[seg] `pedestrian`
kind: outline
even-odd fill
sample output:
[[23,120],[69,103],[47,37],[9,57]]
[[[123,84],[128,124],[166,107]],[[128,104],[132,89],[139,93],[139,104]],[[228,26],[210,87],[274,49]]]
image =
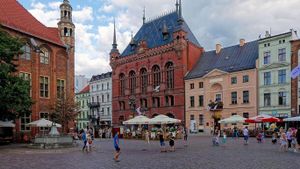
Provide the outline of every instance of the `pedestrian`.
[[214,131],[213,136],[213,137],[212,141],[214,146],[218,146],[219,144],[220,131],[217,125]]
[[233,138],[236,140],[238,137],[238,130],[236,126],[234,126],[233,131]]
[[114,142],[115,153],[114,158],[115,162],[119,162],[120,149],[119,140],[119,135],[118,137],[119,133],[118,131],[115,135],[113,140]]
[[296,138],[298,145],[298,150],[300,147],[300,126],[297,130],[296,134]]
[[99,138],[101,139],[102,138],[102,134],[103,130],[100,128],[98,132]]
[[173,136],[171,136],[169,141],[170,151],[173,152],[175,151],[175,137]]
[[258,131],[257,137],[257,141],[258,143],[262,143],[262,136],[263,138],[261,130],[259,133]]
[[244,145],[248,145],[249,134],[248,127],[247,125],[243,130],[244,140]]
[[150,143],[150,134],[148,130],[146,130],[145,133],[145,140],[149,145]]
[[163,132],[160,132],[159,135],[159,139],[161,148],[161,152],[166,152],[165,148],[164,137]]
[[225,130],[223,130],[223,137],[222,142],[225,146],[227,139],[227,135]]
[[87,144],[87,139],[85,130],[82,129],[81,133],[81,137],[83,142],[83,146],[82,150],[83,152],[86,148]]
[[186,128],[184,128],[183,132],[184,138],[184,142],[185,146],[187,146],[188,134]]
[[282,131],[280,138],[280,151],[282,151],[286,152],[287,150],[287,145],[288,143],[286,134],[283,132]]
[[293,129],[289,128],[286,134],[287,139],[288,143],[288,149],[292,148],[291,147],[292,137],[292,130]]
[[277,133],[275,131],[272,135],[272,143],[275,144],[277,143]]
[[291,146],[294,152],[297,152],[297,144],[296,131],[294,128],[292,131],[291,139],[292,137]]

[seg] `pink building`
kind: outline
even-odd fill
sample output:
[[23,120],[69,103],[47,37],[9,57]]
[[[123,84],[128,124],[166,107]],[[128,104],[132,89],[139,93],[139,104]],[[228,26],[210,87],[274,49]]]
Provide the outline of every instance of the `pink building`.
[[[218,125],[218,121],[236,114],[245,117],[251,117],[257,115],[257,75],[256,64],[258,57],[258,45],[257,41],[250,42],[246,43],[242,38],[239,45],[228,47],[222,49],[220,44],[216,44],[216,50],[206,52],[199,58],[198,62],[185,78],[185,87],[186,115],[186,127],[192,132],[198,133],[199,132],[209,133],[212,128]],[[233,125],[229,124],[221,127],[230,127]],[[241,126],[247,124],[237,124]]]

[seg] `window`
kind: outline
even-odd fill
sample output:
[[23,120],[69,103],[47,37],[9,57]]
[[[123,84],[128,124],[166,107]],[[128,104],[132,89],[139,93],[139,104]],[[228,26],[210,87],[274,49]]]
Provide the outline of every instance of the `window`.
[[[47,120],[49,119],[49,114],[45,112],[40,112],[40,119],[43,118]],[[40,127],[40,130],[43,131],[47,131],[50,129],[47,127]]]
[[107,82],[107,90],[109,90],[109,82]]
[[286,48],[281,48],[283,49],[278,49],[278,61],[281,62],[285,62],[286,60]]
[[104,90],[104,84],[102,82],[101,87],[102,85],[102,90]]
[[31,49],[29,45],[27,44],[26,44],[20,49],[24,52],[23,53],[20,58],[27,60],[30,60],[31,58]]
[[40,63],[47,64],[49,64],[49,53],[47,49],[46,48],[42,48],[40,54]]
[[65,93],[65,81],[63,80],[57,79],[57,98],[63,98]]
[[231,84],[237,84],[237,77],[231,77]]
[[190,85],[190,89],[194,89],[194,83],[191,83]]
[[264,106],[271,106],[271,94],[269,93],[264,93]]
[[195,120],[194,115],[190,115],[190,120],[194,120],[194,118]]
[[237,92],[232,92],[231,95],[231,104],[237,104]]
[[204,103],[203,102],[204,98],[203,100],[203,95],[200,95],[199,98],[199,107],[203,107]]
[[152,106],[155,107],[160,107],[160,98],[158,97],[153,97],[152,100]]
[[126,82],[125,79],[125,75],[124,74],[120,74],[119,78],[120,80],[120,93],[123,97],[125,94],[125,86]]
[[30,131],[30,126],[27,124],[30,123],[31,120],[30,115],[31,114],[25,114],[21,116],[20,119],[21,123],[20,121],[20,130],[23,131]]
[[49,96],[49,79],[48,77],[40,76],[40,97],[44,98],[48,98]]
[[31,98],[32,94],[32,83],[31,74],[30,73],[20,72],[19,75],[19,77],[23,79],[24,80],[29,81],[30,88],[29,89],[29,94]]
[[279,93],[278,97],[279,95],[278,99],[279,103],[278,104],[282,106],[284,106],[288,103],[286,102],[287,100],[287,92],[279,92]]
[[201,113],[199,116],[199,125],[204,125],[204,117]]
[[104,95],[102,94],[101,98],[102,96],[102,103],[104,103]]
[[271,72],[264,72],[264,85],[270,85],[271,83]]
[[173,89],[174,87],[174,67],[172,62],[168,62],[166,65],[166,72],[167,78],[166,76],[167,80],[166,78],[167,85],[168,90],[169,89]]
[[107,102],[109,102],[110,98],[109,100],[110,95],[108,93],[107,96]]
[[107,115],[110,115],[110,107],[107,107]]
[[174,96],[170,95],[169,96],[165,96],[165,105],[168,106],[174,106]]
[[101,102],[99,100],[99,96],[96,96],[97,100],[96,98],[97,103]]
[[264,51],[264,62],[262,63],[266,64],[270,64],[271,57],[270,52],[271,51],[266,51],[265,53]]
[[199,88],[203,88],[203,82],[199,82]]
[[194,96],[190,96],[190,107],[194,107]]
[[153,86],[155,89],[158,85],[159,87],[161,82],[161,77],[160,70],[159,66],[155,65],[155,67],[154,65],[152,69],[153,73]]
[[141,76],[141,90],[143,94],[146,94],[147,90],[148,82],[148,77],[147,70],[144,68],[142,68],[140,72]]
[[249,113],[248,112],[244,112],[243,115],[244,118],[249,118]]
[[249,82],[249,76],[248,75],[244,75],[243,78],[243,83],[245,83]]
[[119,101],[119,104],[120,110],[125,110],[125,102],[123,101]]
[[280,70],[278,70],[278,82],[279,84],[283,84],[286,83],[286,70],[284,69]]
[[141,108],[147,108],[148,107],[147,100],[148,99],[140,99]]
[[249,103],[249,91],[243,91],[243,103]]
[[217,95],[216,93],[216,97],[215,101],[218,102],[222,101],[222,96],[219,92]]

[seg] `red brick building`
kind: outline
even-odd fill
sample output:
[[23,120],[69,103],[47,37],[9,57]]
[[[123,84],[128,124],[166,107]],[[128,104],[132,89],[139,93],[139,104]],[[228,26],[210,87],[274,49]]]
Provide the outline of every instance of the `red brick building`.
[[163,114],[183,120],[184,120],[184,77],[198,59],[203,51],[203,49],[200,45],[195,37],[182,17],[181,10],[181,0],[176,3],[176,11],[164,15],[146,22],[143,16],[143,25],[131,41],[124,51],[120,54],[117,48],[116,34],[114,29],[114,36],[113,47],[110,54],[110,62],[113,72],[112,78],[113,86],[113,95],[112,106],[113,124],[115,127],[122,125],[122,121],[127,120],[138,114],[136,109],[139,108],[142,113],[149,117],[152,117],[158,114]]
[[[291,106],[292,110],[291,115],[294,116],[298,116],[300,113],[300,108],[299,91],[300,81],[299,77],[296,78],[291,80]],[[300,61],[300,39],[296,39],[298,40],[292,40],[291,43],[291,55],[292,53],[291,60],[291,68],[292,70],[298,66]]]
[[41,23],[35,18],[16,0],[0,0],[0,22],[1,28],[10,34],[21,38],[26,41],[26,45],[22,48],[24,52],[19,58],[17,62],[18,68],[18,74],[25,79],[30,81],[31,87],[31,96],[35,103],[32,107],[32,113],[24,116],[17,120],[16,121],[16,131],[17,135],[24,134],[33,135],[40,130],[27,125],[29,122],[37,120],[41,118],[48,118],[50,105],[55,103],[56,99],[64,95],[68,97],[74,97],[74,34],[75,27],[72,21],[72,8],[68,0],[64,0],[60,7],[61,17],[56,28],[47,27]]

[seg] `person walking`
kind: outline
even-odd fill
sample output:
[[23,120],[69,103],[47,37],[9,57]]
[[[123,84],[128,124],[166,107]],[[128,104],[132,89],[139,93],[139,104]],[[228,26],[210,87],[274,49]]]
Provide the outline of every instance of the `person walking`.
[[161,152],[166,152],[165,148],[164,137],[163,132],[161,132],[160,134],[159,132],[159,137],[161,149]]
[[280,138],[280,151],[282,151],[286,152],[287,150],[287,145],[288,143],[286,134],[283,132],[282,131]]
[[249,133],[247,125],[243,130],[244,140],[244,145],[248,145]]
[[87,139],[85,130],[82,130],[81,135],[82,140],[84,145],[83,146],[82,150],[83,152],[86,148],[87,144]]
[[287,139],[288,143],[288,149],[292,148],[291,147],[292,137],[292,130],[293,129],[289,128],[286,134]]
[[188,134],[186,129],[185,127],[183,131],[184,139],[184,146],[187,146]]
[[146,130],[145,133],[145,140],[149,146],[150,143],[150,134],[148,130]]
[[227,140],[227,135],[225,130],[223,130],[223,140],[222,141],[223,145],[225,145]]
[[169,141],[170,151],[173,152],[175,151],[175,138],[176,137],[172,136],[172,133]]
[[119,140],[119,136],[118,138],[119,132],[117,132],[114,137],[113,141],[114,143],[115,153],[114,158],[115,162],[119,162],[120,149]]
[[238,134],[238,130],[236,126],[234,126],[233,131],[233,137],[235,140],[239,137]]

